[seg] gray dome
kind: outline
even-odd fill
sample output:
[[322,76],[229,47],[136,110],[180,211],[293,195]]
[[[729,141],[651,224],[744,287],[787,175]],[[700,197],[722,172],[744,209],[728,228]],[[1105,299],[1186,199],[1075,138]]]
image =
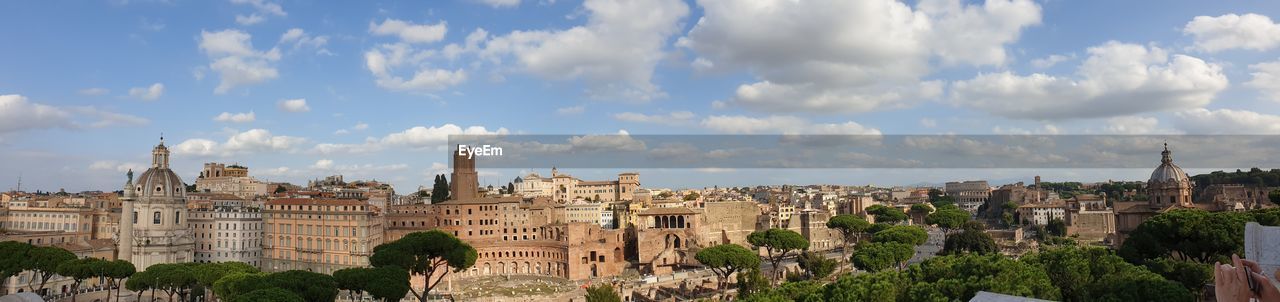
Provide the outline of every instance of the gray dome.
[[1172,161],[1171,152],[1166,144],[1162,153],[1161,165],[1154,170],[1149,178],[1148,185],[1154,187],[1161,184],[1167,184],[1190,185],[1190,180],[1186,173]]
[[153,167],[142,173],[135,183],[135,189],[138,195],[143,197],[152,196],[185,196],[185,184],[177,174],[170,169]]

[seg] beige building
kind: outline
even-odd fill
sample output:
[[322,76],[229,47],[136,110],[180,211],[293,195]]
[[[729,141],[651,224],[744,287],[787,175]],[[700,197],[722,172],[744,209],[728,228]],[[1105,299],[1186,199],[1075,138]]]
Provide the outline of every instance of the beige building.
[[517,177],[513,182],[517,194],[527,197],[550,196],[554,201],[562,203],[578,199],[585,199],[594,201],[607,202],[631,200],[640,186],[638,173],[630,172],[619,174],[617,180],[595,181],[585,181],[566,174],[562,174],[554,167],[551,172],[551,177],[542,177],[535,173],[530,174],[523,177]]
[[193,261],[194,241],[191,230],[188,225],[188,211],[186,203],[186,185],[177,174],[169,168],[169,151],[162,140],[153,150],[151,167],[140,175],[135,183],[132,170],[128,174],[128,180],[123,188],[124,196],[121,200],[123,205],[120,226],[119,244],[120,258],[129,260],[140,272],[152,265],[162,263],[183,263]]
[[983,180],[976,180],[978,181],[947,182],[944,190],[946,195],[953,197],[957,206],[972,213],[977,213],[978,208],[987,202],[991,194],[991,189],[987,181]]
[[264,237],[262,212],[257,208],[252,207],[218,206],[212,208],[193,210],[188,221],[193,231],[196,244],[194,255],[194,261],[203,263],[236,261],[262,268],[262,242]]
[[306,270],[328,274],[343,268],[369,266],[368,258],[374,247],[384,242],[384,217],[379,210],[362,201],[346,199],[324,199],[290,198],[267,201],[263,213],[264,226],[263,269],[267,271]]
[[219,163],[205,163],[203,169],[195,182],[197,192],[231,194],[247,200],[267,195],[269,184],[260,181],[249,176],[248,168],[237,164],[227,165]]

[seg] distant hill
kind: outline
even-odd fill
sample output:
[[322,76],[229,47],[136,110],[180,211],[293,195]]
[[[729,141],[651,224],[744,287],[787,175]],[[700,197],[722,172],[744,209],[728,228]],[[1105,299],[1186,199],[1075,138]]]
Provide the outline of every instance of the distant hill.
[[1206,174],[1195,175],[1190,177],[1195,183],[1197,187],[1203,187],[1215,184],[1229,184],[1258,185],[1270,187],[1280,187],[1280,169],[1263,170],[1255,167],[1247,171],[1237,170],[1234,172],[1217,171]]

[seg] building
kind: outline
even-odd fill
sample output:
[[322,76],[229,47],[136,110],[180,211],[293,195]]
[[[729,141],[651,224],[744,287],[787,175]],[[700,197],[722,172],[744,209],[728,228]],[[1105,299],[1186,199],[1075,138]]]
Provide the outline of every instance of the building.
[[1046,225],[1052,220],[1060,220],[1066,222],[1067,205],[1063,203],[1053,203],[1051,204],[1026,204],[1018,207],[1017,212],[1023,224]]
[[694,255],[699,248],[711,246],[700,242],[701,223],[702,217],[700,213],[684,207],[674,207],[670,208],[651,208],[639,214],[637,228],[637,253],[642,272],[650,274],[667,274],[682,268],[701,266],[694,258]]
[[193,210],[188,221],[193,231],[196,244],[194,255],[194,261],[203,263],[218,262],[241,262],[262,268],[262,243],[264,236],[262,213],[259,208],[239,206],[218,206],[213,208]]
[[1212,184],[1207,186],[1197,194],[1196,202],[1204,204],[1213,204],[1218,208],[1239,211],[1273,207],[1272,203],[1270,203],[1268,195],[1274,189],[1263,186],[1255,185],[1231,184]]
[[1146,192],[1149,200],[1145,202],[1115,202],[1116,220],[1116,246],[1122,244],[1125,238],[1143,222],[1149,218],[1173,208],[1201,208],[1192,202],[1191,193],[1193,184],[1185,172],[1172,161],[1171,152],[1166,144],[1162,152],[1161,163],[1152,173],[1146,185]]
[[195,182],[196,191],[207,193],[222,193],[234,195],[250,201],[256,197],[269,195],[269,184],[250,177],[248,168],[237,164],[227,165],[219,163],[205,163],[203,168]]
[[975,181],[951,182],[946,182],[944,191],[947,196],[953,197],[957,206],[970,212],[976,214],[979,207],[986,203],[990,197],[991,193],[991,189],[987,181],[983,180]]
[[1067,235],[1090,241],[1102,241],[1112,238],[1116,231],[1115,219],[1116,217],[1112,207],[1107,206],[1106,195],[1081,194],[1076,196],[1069,202],[1065,221],[1067,228]]
[[284,198],[267,201],[263,210],[264,238],[262,249],[262,268],[266,271],[306,270],[328,274],[339,269],[367,266],[374,247],[384,242],[384,217],[378,209],[358,200],[340,199]]
[[512,183],[516,188],[516,194],[527,197],[540,197],[547,196],[558,202],[563,203],[578,199],[583,199],[601,202],[632,200],[640,185],[638,173],[630,172],[618,174],[617,180],[595,181],[585,181],[566,174],[562,174],[554,167],[551,172],[551,177],[542,177],[535,173],[531,173],[525,176],[516,178]]
[[128,174],[128,179],[123,189],[124,195],[121,199],[123,206],[120,225],[119,246],[119,258],[129,260],[140,272],[153,264],[166,263],[183,263],[193,261],[194,246],[195,242],[187,221],[188,215],[186,200],[185,184],[177,174],[169,168],[169,151],[162,140],[153,150],[151,167],[134,180],[132,170]]
[[[566,216],[565,221],[569,223],[580,222],[599,224],[606,227],[612,224],[612,212],[608,210],[608,203],[599,203],[582,200],[575,200],[565,205],[564,212]],[[603,212],[609,212],[610,221],[605,222]]]

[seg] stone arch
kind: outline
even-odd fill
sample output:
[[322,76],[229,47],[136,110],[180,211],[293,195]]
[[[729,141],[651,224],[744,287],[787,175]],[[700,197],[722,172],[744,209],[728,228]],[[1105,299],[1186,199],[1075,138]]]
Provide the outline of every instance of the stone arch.
[[676,216],[677,220],[676,227],[679,228],[684,228],[686,227],[685,224],[684,216]]
[[487,262],[483,264],[483,273],[484,275],[488,275],[491,274],[491,264]]

